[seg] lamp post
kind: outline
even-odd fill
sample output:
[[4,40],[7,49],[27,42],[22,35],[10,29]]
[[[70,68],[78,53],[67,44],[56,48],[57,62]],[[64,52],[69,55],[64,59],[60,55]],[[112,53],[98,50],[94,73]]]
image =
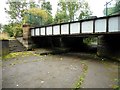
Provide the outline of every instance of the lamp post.
[[108,4],[109,4],[114,0],[110,0],[112,1],[106,2],[105,7],[106,5],[106,17],[108,14]]
[[108,8],[107,7],[108,3],[106,1],[106,17],[108,14]]

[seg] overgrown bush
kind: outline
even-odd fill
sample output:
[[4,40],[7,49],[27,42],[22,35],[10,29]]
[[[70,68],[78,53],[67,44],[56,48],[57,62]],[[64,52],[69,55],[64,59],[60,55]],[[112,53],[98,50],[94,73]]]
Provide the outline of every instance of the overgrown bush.
[[10,37],[13,37],[22,36],[22,25],[18,23],[19,24],[15,23],[11,23],[7,25],[4,25],[3,28],[3,32],[4,32],[8,33]]

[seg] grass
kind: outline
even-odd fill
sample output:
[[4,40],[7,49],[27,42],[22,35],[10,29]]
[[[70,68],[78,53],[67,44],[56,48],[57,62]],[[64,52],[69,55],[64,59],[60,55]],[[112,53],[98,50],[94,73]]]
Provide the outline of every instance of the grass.
[[[34,53],[30,51],[26,51],[24,52],[19,52],[11,53],[5,56],[4,56],[2,60],[5,61],[13,60],[10,64],[8,65],[13,66],[17,65],[15,64],[20,64],[32,62],[38,62],[42,60],[40,59],[29,61],[23,60],[19,60],[18,57],[23,57],[32,56],[30,55],[35,56],[41,57],[40,56],[39,54],[34,54]],[[16,60],[14,61],[13,59],[14,59]]]
[[[120,86],[118,85],[112,85],[112,88],[115,90],[120,90]],[[116,78],[113,80],[119,84],[120,80],[120,79]]]
[[19,56],[24,57],[32,55],[36,56],[40,56],[36,54],[33,54],[33,53],[29,51],[30,52],[26,51],[24,52],[19,52],[11,53],[3,57],[3,60],[14,58],[18,57]]
[[77,90],[83,87],[81,87],[81,86],[84,81],[88,68],[88,66],[83,62],[81,62],[81,63],[83,67],[82,74],[79,78],[77,82],[76,81],[75,86],[73,90]]

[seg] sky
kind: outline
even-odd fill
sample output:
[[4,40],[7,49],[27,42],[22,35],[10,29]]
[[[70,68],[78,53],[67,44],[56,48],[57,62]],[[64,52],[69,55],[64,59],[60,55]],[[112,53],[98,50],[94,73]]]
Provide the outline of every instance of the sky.
[[[86,0],[88,3],[90,7],[90,9],[93,13],[93,16],[102,17],[103,15],[103,11],[105,7],[104,5],[107,4],[105,3],[111,0]],[[7,0],[1,0],[0,3],[0,19],[1,17],[0,23],[5,24],[9,23],[8,22],[8,17],[4,10],[5,7],[9,7],[6,5]],[[57,8],[57,4],[58,0],[47,0],[45,1],[50,1],[50,2],[52,6],[52,10],[53,8],[52,12],[53,16],[55,15]]]

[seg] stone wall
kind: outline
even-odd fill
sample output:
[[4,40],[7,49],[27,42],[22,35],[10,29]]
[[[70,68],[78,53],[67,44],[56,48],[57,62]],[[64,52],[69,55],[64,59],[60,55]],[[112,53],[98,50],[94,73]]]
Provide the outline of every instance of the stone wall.
[[115,35],[102,35],[98,36],[98,42],[97,53],[99,56],[111,58],[118,58],[116,59],[120,58],[120,35],[118,34],[119,35],[115,34],[117,35],[113,34]]

